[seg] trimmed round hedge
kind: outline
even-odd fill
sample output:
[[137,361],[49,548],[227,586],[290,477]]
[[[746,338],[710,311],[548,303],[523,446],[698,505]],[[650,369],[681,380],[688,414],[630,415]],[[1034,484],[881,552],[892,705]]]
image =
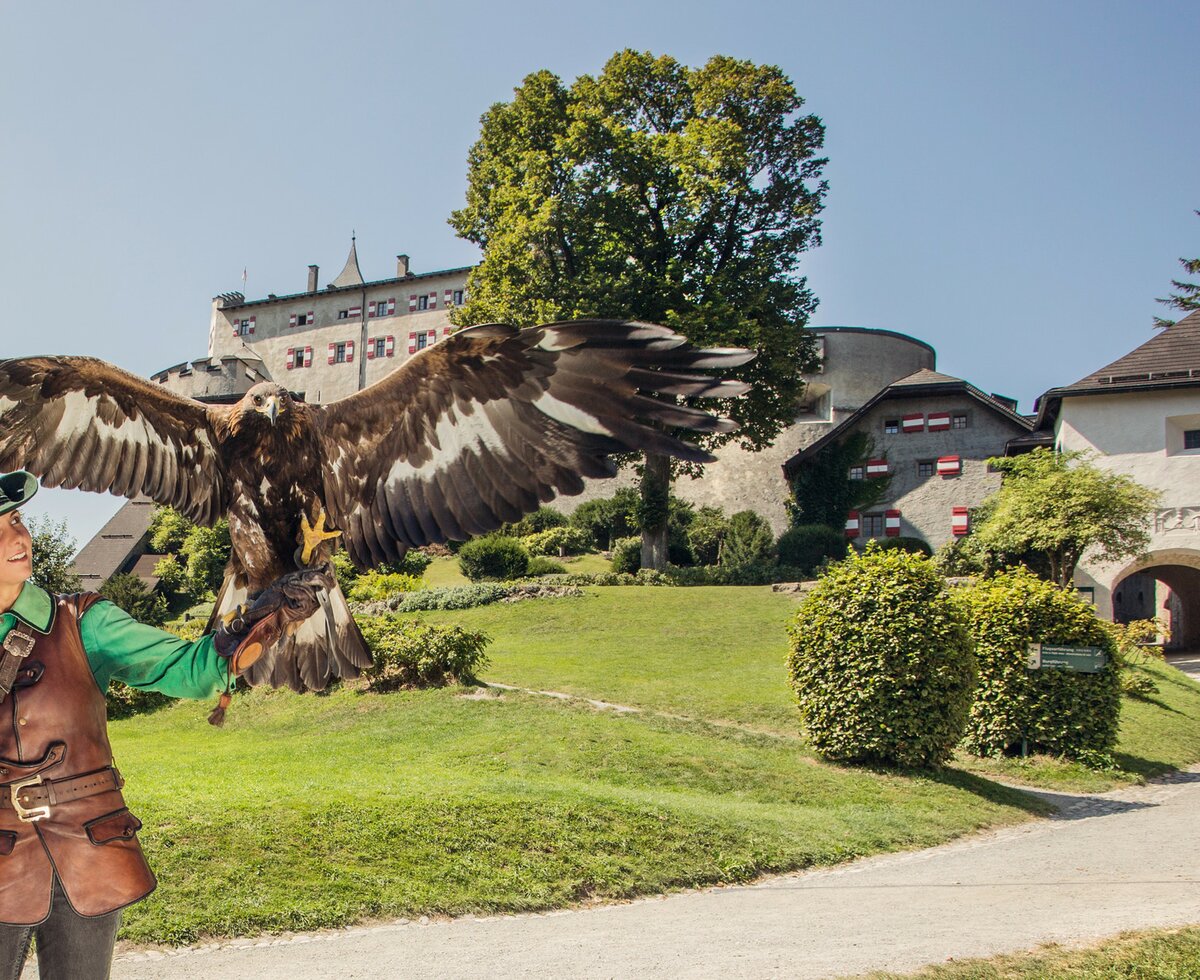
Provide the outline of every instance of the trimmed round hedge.
[[807,737],[818,752],[834,760],[907,767],[936,767],[950,757],[964,730],[975,678],[974,660],[963,614],[929,560],[918,554],[872,547],[831,566],[801,604],[790,628],[791,648],[788,665]]
[[[1024,738],[1029,750],[1070,757],[1091,764],[1105,764],[1117,737],[1121,687],[1114,637],[1096,617],[1092,608],[1072,591],[1067,591],[1020,568],[978,582],[962,592],[979,667],[979,682],[963,745],[980,756],[1019,752]],[[1097,674],[1083,674],[1054,669],[1031,670],[1026,667],[1027,645],[1036,642],[1058,645],[1100,647],[1108,656],[1108,666]]]
[[507,580],[523,577],[527,571],[530,558],[529,554],[520,542],[514,538],[497,535],[491,535],[473,539],[463,544],[457,554],[460,571],[473,582],[488,580]]

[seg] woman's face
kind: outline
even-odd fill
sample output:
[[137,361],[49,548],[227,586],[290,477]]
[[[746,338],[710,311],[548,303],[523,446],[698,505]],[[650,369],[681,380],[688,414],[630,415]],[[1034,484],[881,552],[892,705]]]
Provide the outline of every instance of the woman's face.
[[14,510],[0,516],[0,588],[9,588],[23,584],[32,574],[32,542],[30,533],[23,522],[19,510]]

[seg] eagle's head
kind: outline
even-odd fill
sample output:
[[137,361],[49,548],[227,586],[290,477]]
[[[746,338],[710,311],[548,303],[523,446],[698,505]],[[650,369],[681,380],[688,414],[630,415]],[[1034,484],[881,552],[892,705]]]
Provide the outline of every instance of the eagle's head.
[[294,427],[295,404],[286,388],[273,382],[261,382],[252,386],[234,407],[231,418],[231,428],[235,433],[241,430],[260,431],[273,428],[287,431]]

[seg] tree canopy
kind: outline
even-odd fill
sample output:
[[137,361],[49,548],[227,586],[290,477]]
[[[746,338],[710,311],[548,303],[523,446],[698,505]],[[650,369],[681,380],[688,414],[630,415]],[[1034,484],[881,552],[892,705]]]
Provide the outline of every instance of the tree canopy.
[[[1172,280],[1171,284],[1175,291],[1166,297],[1159,298],[1155,301],[1170,308],[1187,313],[1200,310],[1200,282],[1190,282],[1179,280]],[[1200,276],[1200,257],[1190,259],[1180,258],[1179,262],[1188,276]],[[1155,316],[1153,326],[1162,328],[1173,326],[1176,321]],[[1196,211],[1197,216],[1200,216],[1200,211]]]
[[[735,373],[753,386],[748,396],[719,406],[742,426],[737,436],[705,437],[709,449],[733,437],[750,449],[763,448],[794,418],[803,372],[814,357],[814,345],[802,329],[817,303],[798,269],[801,253],[819,243],[819,219],[825,192],[822,122],[801,112],[803,101],[781,69],[717,55],[700,68],[688,68],[672,58],[627,50],[614,54],[597,77],[583,75],[569,86],[545,69],[527,76],[510,102],[496,104],[482,117],[480,137],[469,152],[467,204],[449,219],[460,236],[481,246],[484,258],[469,276],[467,303],[451,315],[459,325],[501,320],[524,324],[587,316],[641,319],[668,325],[697,345],[754,348],[758,357]],[[665,531],[666,474],[653,465],[642,495],[659,503],[645,510],[641,526]]]
[[1002,486],[987,502],[977,518],[971,537],[973,546],[1003,554],[1039,553],[1046,558],[1050,579],[1065,588],[1071,584],[1079,561],[1090,548],[1101,561],[1114,561],[1142,554],[1149,542],[1148,518],[1159,497],[1158,492],[1141,485],[1128,476],[1101,469],[1092,463],[1088,454],[1076,451],[1058,452],[1040,448],[1021,456],[991,458],[989,463],[1004,474]]
[[68,594],[80,591],[82,587],[82,579],[74,572],[72,561],[75,549],[75,539],[70,535],[65,521],[54,522],[45,516],[29,521],[28,528],[32,537],[33,582],[51,593]]

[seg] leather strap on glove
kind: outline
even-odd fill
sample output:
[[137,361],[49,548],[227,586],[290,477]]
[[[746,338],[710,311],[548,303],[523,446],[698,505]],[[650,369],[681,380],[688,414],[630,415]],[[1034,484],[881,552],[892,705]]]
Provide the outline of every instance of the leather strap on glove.
[[231,674],[240,675],[286,633],[291,632],[320,608],[318,591],[334,589],[335,581],[329,566],[318,569],[307,569],[284,575],[260,592],[247,607],[240,606],[222,622],[215,633],[214,646],[219,655],[228,659]]

